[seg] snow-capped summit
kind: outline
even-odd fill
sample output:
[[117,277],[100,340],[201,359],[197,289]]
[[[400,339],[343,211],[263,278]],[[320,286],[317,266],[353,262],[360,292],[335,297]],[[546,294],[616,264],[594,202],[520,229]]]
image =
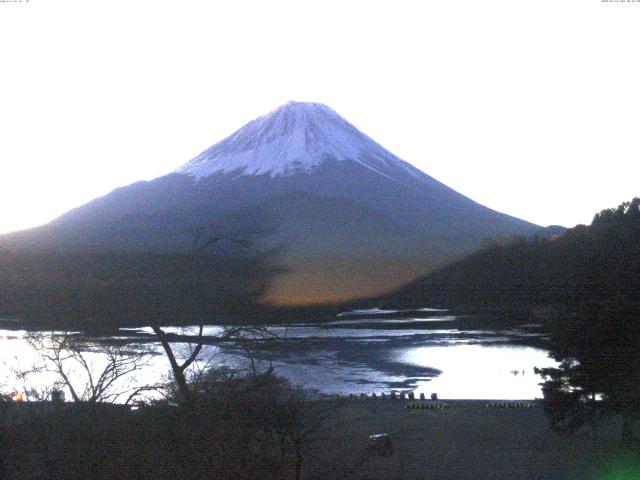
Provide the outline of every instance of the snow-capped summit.
[[420,172],[385,149],[353,126],[325,104],[292,101],[252,121],[225,139],[206,150],[178,169],[177,173],[188,174],[196,178],[203,178],[219,172],[226,173],[234,172],[244,175],[260,175],[267,174],[271,177],[311,171],[327,159],[350,160],[384,176],[393,177],[402,172],[418,177]]

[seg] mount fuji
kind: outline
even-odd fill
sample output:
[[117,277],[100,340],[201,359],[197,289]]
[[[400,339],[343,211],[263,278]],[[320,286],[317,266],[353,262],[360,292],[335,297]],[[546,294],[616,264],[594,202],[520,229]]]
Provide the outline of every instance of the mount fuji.
[[231,173],[236,172],[246,175],[259,175],[266,174],[271,177],[301,173],[308,173],[319,167],[328,159],[353,162],[391,180],[402,181],[404,173],[419,179],[422,174],[409,164],[404,162],[360,132],[331,109],[322,104],[290,102],[276,110],[251,122],[226,139],[206,150],[176,171],[198,178],[205,178],[216,173]]
[[125,186],[73,210],[46,225],[0,237],[0,248],[26,252],[152,254],[167,254],[190,251],[195,234],[206,232],[249,240],[254,247],[268,253],[277,272],[260,300],[274,305],[305,305],[339,302],[386,293],[477,248],[487,238],[514,235],[532,236],[544,232],[541,227],[484,207],[443,184],[392,154],[323,104],[290,102],[251,122],[166,176]]

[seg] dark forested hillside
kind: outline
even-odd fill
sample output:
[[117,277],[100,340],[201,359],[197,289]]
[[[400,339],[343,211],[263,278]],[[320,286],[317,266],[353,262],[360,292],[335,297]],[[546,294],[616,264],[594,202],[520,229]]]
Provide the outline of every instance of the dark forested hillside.
[[118,325],[140,325],[152,323],[169,323],[173,324],[207,322],[232,312],[237,317],[253,312],[273,272],[264,256],[207,256],[144,254],[83,254],[71,255],[27,254],[0,250],[0,318],[11,318],[59,327],[77,325],[87,328],[106,328]]
[[555,238],[530,240],[519,239],[506,242],[496,242],[457,262],[415,282],[390,296],[390,303],[409,305],[434,305],[497,309],[557,305],[573,307],[605,302],[638,306],[640,302],[640,199],[636,198],[619,206],[596,214],[590,226],[580,225]]

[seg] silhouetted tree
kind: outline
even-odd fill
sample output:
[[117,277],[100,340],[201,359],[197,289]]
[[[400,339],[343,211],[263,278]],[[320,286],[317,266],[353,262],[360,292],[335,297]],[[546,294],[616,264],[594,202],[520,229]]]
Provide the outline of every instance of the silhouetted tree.
[[599,420],[606,416],[617,416],[621,417],[623,441],[630,441],[633,434],[633,425],[640,420],[640,328],[640,313],[632,306],[601,304],[580,311],[561,323],[557,323],[552,330],[550,351],[552,357],[561,362],[559,368],[548,368],[537,370],[543,377],[544,402],[552,428],[562,433],[573,434],[587,423],[592,426],[594,434]]
[[137,375],[141,369],[148,365],[150,351],[143,346],[127,347],[92,342],[70,332],[32,332],[27,337],[27,342],[41,357],[29,370],[17,372],[18,376],[23,380],[32,375],[52,374],[54,378],[53,383],[46,389],[49,393],[54,390],[67,390],[75,402],[117,402],[136,389]]
[[[151,321],[151,327],[169,362],[174,383],[180,401],[187,402],[191,399],[192,389],[190,383],[195,383],[193,378],[189,383],[188,370],[200,365],[203,360],[206,367],[211,364],[212,358],[200,359],[205,339],[203,335],[204,323],[197,324],[198,332],[196,336],[188,336],[182,337],[182,342],[187,344],[191,348],[185,359],[179,359],[171,342],[171,338],[159,323]],[[239,248],[245,252],[251,249],[250,243],[244,240],[222,235],[205,235],[201,233],[195,238],[192,251],[187,258],[187,263],[194,267],[185,273],[195,280],[190,283],[194,291],[190,297],[198,297],[197,292],[204,284],[207,293],[206,284],[210,281],[211,276],[200,277],[194,276],[192,272],[197,272],[196,266],[207,258],[210,249],[227,250],[231,247]],[[206,340],[212,343],[234,340],[241,342],[247,336],[269,336],[269,331],[265,326],[252,326],[223,327],[221,334]],[[263,284],[254,285],[254,280],[245,281],[247,290],[241,294],[254,295],[253,289],[258,288],[260,292]],[[184,271],[180,268],[174,275],[185,275]],[[205,369],[201,368],[201,372]]]

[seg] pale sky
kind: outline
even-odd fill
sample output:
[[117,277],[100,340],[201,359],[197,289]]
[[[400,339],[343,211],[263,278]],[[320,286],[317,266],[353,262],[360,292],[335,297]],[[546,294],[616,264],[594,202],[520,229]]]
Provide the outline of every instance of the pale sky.
[[395,154],[458,191],[487,206],[542,225],[589,223],[594,213],[640,194],[640,2],[604,2],[600,0],[279,1],[39,0],[1,1],[0,6],[0,232],[38,225],[119,186],[165,174],[256,117],[290,100],[323,102]]

